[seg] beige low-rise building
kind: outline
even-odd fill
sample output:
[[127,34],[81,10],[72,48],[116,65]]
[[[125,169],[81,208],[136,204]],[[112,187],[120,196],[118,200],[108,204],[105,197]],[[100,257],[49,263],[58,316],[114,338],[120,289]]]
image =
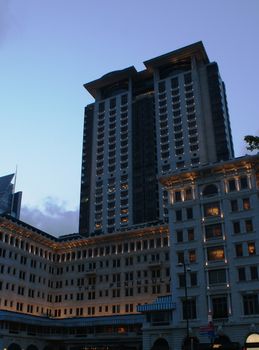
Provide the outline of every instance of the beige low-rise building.
[[[170,294],[169,239],[168,227],[159,225],[139,228],[103,236],[85,237],[75,234],[56,238],[11,217],[4,216],[0,217],[0,302],[1,316],[0,321],[4,329],[7,324],[7,335],[1,340],[3,344],[2,348],[8,348],[10,342],[17,343],[14,339],[23,337],[24,349],[28,346],[27,338],[23,333],[24,323],[33,328],[34,324],[39,326],[33,331],[42,342],[38,349],[43,349],[47,340],[51,342],[52,337],[47,336],[49,328],[57,329],[59,344],[64,344],[63,337],[68,335],[69,344],[73,344],[75,336],[70,334],[70,326],[75,327],[81,335],[79,349],[94,343],[90,336],[98,332],[98,337],[94,336],[94,341],[97,345],[102,346],[104,333],[108,338],[107,345],[113,346],[113,340],[129,346],[128,339],[133,338],[133,349],[141,343],[141,314],[137,315],[136,306],[153,301],[157,296]],[[44,323],[46,330],[39,328]],[[13,327],[16,331],[12,332]]]

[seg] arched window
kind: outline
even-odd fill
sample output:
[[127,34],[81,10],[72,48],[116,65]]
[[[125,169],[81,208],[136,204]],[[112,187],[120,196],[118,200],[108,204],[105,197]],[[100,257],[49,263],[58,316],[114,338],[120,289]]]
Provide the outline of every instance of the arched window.
[[199,348],[199,339],[196,337],[190,336],[188,339],[186,336],[182,345],[182,349],[185,350],[193,349],[194,350],[198,350]]
[[34,345],[29,345],[26,350],[38,350],[38,348]]
[[152,348],[152,350],[169,350],[169,346],[168,342],[164,339],[162,338],[160,338],[156,340]]
[[218,194],[218,188],[217,186],[213,184],[208,184],[210,185],[205,186],[203,190],[203,192],[202,192],[204,197],[208,196],[212,196]]
[[13,343],[8,346],[8,350],[21,350],[21,348],[18,344],[14,343]]
[[246,348],[250,350],[250,349],[253,350],[258,350],[259,348],[259,334],[257,333],[253,333],[249,335],[246,340],[245,347]]

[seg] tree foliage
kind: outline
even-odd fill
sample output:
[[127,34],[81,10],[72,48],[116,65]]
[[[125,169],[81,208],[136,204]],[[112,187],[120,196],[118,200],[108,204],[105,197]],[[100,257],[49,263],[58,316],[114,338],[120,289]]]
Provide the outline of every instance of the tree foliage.
[[244,137],[244,140],[247,144],[246,148],[250,151],[259,150],[259,136],[256,136],[248,135]]

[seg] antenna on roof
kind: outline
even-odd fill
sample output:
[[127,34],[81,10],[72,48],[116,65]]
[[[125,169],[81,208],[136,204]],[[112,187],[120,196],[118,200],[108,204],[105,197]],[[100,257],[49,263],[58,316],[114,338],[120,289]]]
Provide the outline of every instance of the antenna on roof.
[[14,183],[12,192],[12,196],[11,209],[11,214],[10,212],[11,216],[13,212],[14,201],[14,197],[16,184],[16,180],[17,176],[18,166],[16,165],[14,180]]

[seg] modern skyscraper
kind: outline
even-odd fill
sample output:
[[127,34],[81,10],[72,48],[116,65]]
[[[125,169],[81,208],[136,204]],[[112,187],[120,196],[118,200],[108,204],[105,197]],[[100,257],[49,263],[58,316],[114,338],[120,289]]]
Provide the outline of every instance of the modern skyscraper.
[[0,177],[0,214],[4,213],[12,216],[18,219],[19,219],[20,215],[21,202],[22,198],[22,192],[16,192],[15,194],[15,187],[13,181],[15,174],[11,174],[4,176]]
[[158,181],[159,177],[169,172],[205,164],[233,158],[234,154],[224,84],[220,77],[217,64],[209,61],[202,41],[144,62],[146,69],[138,73],[134,66],[107,74],[100,78],[84,85],[96,101],[86,107],[83,144],[82,175],[79,230],[81,234],[92,235],[111,233],[115,231],[127,229],[135,225],[168,221],[167,192],[162,189]]

